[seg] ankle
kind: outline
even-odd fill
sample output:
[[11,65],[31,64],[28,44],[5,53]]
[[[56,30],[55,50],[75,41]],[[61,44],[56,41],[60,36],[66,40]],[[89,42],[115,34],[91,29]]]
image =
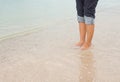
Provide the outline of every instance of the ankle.
[[85,42],[89,47],[91,44],[91,42]]
[[84,40],[80,40],[81,44],[82,43],[86,42]]

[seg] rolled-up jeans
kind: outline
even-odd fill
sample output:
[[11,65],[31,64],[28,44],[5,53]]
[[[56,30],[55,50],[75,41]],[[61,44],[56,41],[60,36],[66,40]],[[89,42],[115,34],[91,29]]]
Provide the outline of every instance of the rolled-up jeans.
[[96,11],[96,7],[98,2],[98,0],[76,0],[76,4],[77,14],[77,19],[79,23],[82,22],[84,22],[86,24],[94,24],[95,15]]

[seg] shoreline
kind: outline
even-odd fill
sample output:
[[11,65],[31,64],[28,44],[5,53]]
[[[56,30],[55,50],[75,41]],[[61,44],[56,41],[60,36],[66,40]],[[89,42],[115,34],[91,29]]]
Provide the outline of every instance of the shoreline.
[[17,37],[22,36],[33,33],[37,32],[41,30],[46,30],[50,28],[48,27],[51,27],[57,24],[65,23],[62,21],[67,20],[69,21],[74,18],[67,18],[69,19],[59,20],[58,22],[58,19],[56,23],[50,23],[46,25],[40,26],[35,26],[28,29],[27,29],[20,31],[9,34],[0,36],[0,42],[4,40],[5,40]]

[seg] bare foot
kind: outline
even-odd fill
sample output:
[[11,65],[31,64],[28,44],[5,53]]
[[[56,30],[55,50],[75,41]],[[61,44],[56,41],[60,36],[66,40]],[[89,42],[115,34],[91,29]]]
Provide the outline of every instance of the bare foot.
[[81,41],[75,44],[76,46],[80,46],[81,47],[84,43],[84,41]]
[[82,45],[81,50],[87,50],[89,47],[90,49],[91,43],[88,43],[86,42]]

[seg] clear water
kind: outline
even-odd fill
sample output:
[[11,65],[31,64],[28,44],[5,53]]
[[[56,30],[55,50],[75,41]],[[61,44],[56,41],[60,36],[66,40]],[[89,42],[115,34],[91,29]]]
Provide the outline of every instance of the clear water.
[[[39,27],[37,28],[42,28],[46,25],[53,24],[56,22],[62,21],[66,19],[72,18],[76,16],[75,4],[75,0],[0,0],[0,37],[6,36],[7,35],[14,34],[14,33],[26,30],[30,30],[28,29],[33,28]],[[105,7],[108,8],[113,6],[119,4],[118,2],[120,1],[116,0],[99,0],[98,11],[101,12]]]
[[53,23],[57,21],[66,19],[74,15],[71,15],[75,12],[74,7],[74,1],[72,0],[65,0],[64,2],[60,0],[18,0],[20,1],[16,0],[0,0],[0,37],[2,37],[4,35],[8,35],[13,33],[22,31],[27,30],[31,28],[35,28],[36,26],[40,28],[41,28],[46,25],[49,24]]

